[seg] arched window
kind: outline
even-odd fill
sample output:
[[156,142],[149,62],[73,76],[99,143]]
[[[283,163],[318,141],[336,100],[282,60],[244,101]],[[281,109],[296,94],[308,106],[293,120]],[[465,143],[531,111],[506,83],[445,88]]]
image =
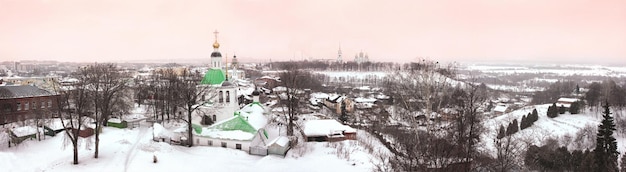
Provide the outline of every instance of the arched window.
[[223,92],[221,91],[219,91],[219,103],[223,103],[224,99],[223,101],[224,97]]
[[230,101],[230,92],[228,91],[226,91],[226,102],[229,103]]

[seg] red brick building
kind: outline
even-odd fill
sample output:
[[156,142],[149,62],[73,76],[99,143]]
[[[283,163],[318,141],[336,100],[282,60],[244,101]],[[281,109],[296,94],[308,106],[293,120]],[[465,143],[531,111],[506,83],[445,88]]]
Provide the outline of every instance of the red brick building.
[[53,94],[47,91],[34,86],[26,85],[13,86],[12,84],[7,86],[0,86],[0,124],[4,124],[31,119],[38,118],[36,117],[45,118],[56,117],[58,104],[56,94]]

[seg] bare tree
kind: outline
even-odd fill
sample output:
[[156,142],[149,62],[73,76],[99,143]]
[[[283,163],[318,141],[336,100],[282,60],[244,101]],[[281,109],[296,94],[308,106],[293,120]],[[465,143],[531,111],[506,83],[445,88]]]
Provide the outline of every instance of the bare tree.
[[193,126],[192,121],[194,116],[192,115],[200,109],[207,106],[211,104],[215,97],[217,97],[216,86],[212,85],[199,85],[201,78],[202,80],[200,73],[184,70],[178,78],[177,80],[174,80],[174,88],[176,92],[177,97],[175,98],[179,104],[178,104],[182,109],[186,111],[186,115],[179,118],[187,123],[188,139],[187,139],[189,148],[193,146]]
[[288,108],[286,112],[284,111],[287,124],[287,136],[294,136],[294,127],[297,127],[295,122],[300,114],[300,109],[304,99],[304,89],[319,88],[321,85],[319,81],[314,78],[310,72],[299,69],[295,64],[290,66],[286,67],[287,70],[279,74],[281,83],[286,89],[284,93],[283,100],[281,100],[282,106]]
[[508,171],[512,171],[517,168],[521,167],[522,163],[521,157],[525,151],[524,142],[521,142],[515,134],[511,136],[506,136],[501,139],[494,139],[494,143],[496,152],[495,158],[490,168],[493,171],[504,172]]
[[[56,96],[57,102],[57,112],[62,118],[61,122],[65,129],[70,129],[65,131],[67,139],[68,137],[73,148],[73,164],[78,164],[78,160],[79,134],[80,130],[85,129],[84,125],[88,119],[87,115],[93,110],[91,102],[93,97],[90,94],[86,84],[83,80],[68,86],[61,86],[56,83],[56,92],[60,96]],[[84,71],[80,71],[74,75],[82,76],[85,75]]]
[[80,71],[86,74],[82,79],[88,85],[93,97],[93,104],[95,108],[94,115],[94,119],[96,120],[95,127],[95,145],[94,158],[98,158],[99,152],[100,131],[110,117],[115,112],[127,112],[129,107],[121,104],[132,104],[128,100],[124,98],[128,87],[128,83],[129,83],[119,70],[114,64],[95,64],[79,69]]

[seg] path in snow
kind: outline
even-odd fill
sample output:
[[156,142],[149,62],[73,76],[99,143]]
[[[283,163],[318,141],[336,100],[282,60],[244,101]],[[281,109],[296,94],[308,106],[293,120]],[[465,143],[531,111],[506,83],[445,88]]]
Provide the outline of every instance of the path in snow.
[[[126,172],[128,169],[128,165],[136,155],[137,150],[137,146],[138,144],[146,133],[147,133],[148,128],[144,127],[143,128],[140,124],[139,129],[140,130],[139,132],[134,143],[130,149],[126,156],[126,159],[124,165],[124,171]],[[131,156],[132,154],[132,158]]]

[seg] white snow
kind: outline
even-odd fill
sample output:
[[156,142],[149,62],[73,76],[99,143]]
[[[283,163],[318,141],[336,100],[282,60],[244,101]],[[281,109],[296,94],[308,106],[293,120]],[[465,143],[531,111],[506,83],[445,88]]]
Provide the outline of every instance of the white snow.
[[487,152],[495,152],[494,141],[498,130],[501,125],[505,128],[505,127],[516,118],[520,124],[522,116],[532,112],[536,108],[540,118],[530,127],[519,131],[513,135],[513,136],[523,140],[525,142],[537,145],[541,145],[547,138],[558,138],[567,135],[573,136],[574,135],[583,128],[588,125],[596,126],[599,124],[601,116],[594,112],[587,112],[579,114],[568,114],[570,113],[560,114],[555,118],[550,118],[546,116],[547,110],[551,104],[546,104],[542,105],[528,106],[523,108],[485,121],[484,124],[488,131],[481,135],[482,144],[479,148],[487,150]]
[[121,119],[117,118],[111,118],[107,121],[113,123],[120,123],[123,121]]
[[287,137],[281,136],[275,139],[271,141],[270,141],[268,145],[274,144],[274,143],[282,147],[286,146],[289,142],[289,139]]
[[[79,165],[72,165],[72,145],[62,146],[65,132],[41,141],[27,140],[16,147],[6,148],[0,148],[0,165],[3,171],[45,171],[49,172],[82,171],[165,171],[257,171],[261,172],[286,171],[343,171],[350,172],[371,171],[373,167],[371,162],[373,157],[365,151],[359,149],[360,147],[354,142],[348,142],[342,143],[350,148],[350,160],[340,158],[336,155],[337,149],[328,146],[328,143],[309,142],[301,143],[306,145],[308,151],[300,156],[295,156],[293,148],[285,157],[271,155],[266,157],[251,155],[239,150],[217,147],[206,147],[202,146],[188,147],[170,145],[164,142],[153,142],[150,133],[151,128],[143,123],[141,127],[133,129],[121,129],[109,127],[104,127],[101,135],[100,152],[98,159],[93,158],[94,145],[83,141],[79,149]],[[158,162],[153,164],[153,156],[157,156]]]
[[356,130],[348,126],[342,124],[333,119],[326,119],[322,120],[307,120],[304,124],[304,134],[307,136],[326,136],[332,133],[333,132],[337,131],[356,132]]
[[[49,123],[45,124],[45,126],[53,130],[60,130],[65,128],[67,127],[64,127],[60,118],[54,118],[52,119],[51,119]],[[68,122],[67,120],[66,122]]]
[[376,101],[378,99],[372,98],[368,98],[358,97],[354,99],[355,102],[360,103],[372,103]]
[[27,136],[29,135],[33,135],[37,133],[38,129],[34,127],[30,126],[22,126],[24,127],[19,127],[11,129],[12,133],[16,135],[14,136],[21,137]]
[[201,133],[198,135],[207,136],[213,138],[223,139],[234,140],[251,140],[253,139],[255,135],[251,133],[245,132],[240,130],[236,130],[228,131],[223,130],[207,129],[203,129]]

